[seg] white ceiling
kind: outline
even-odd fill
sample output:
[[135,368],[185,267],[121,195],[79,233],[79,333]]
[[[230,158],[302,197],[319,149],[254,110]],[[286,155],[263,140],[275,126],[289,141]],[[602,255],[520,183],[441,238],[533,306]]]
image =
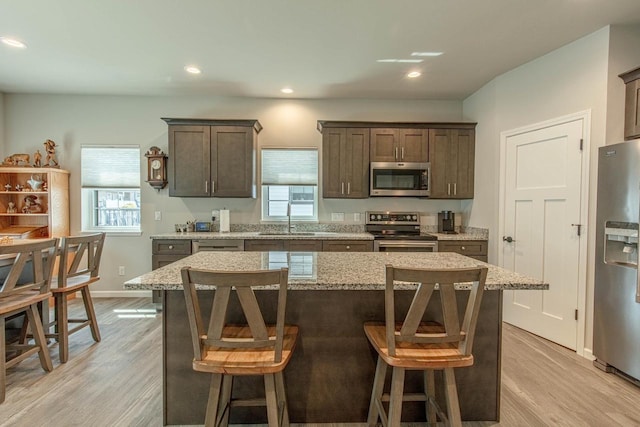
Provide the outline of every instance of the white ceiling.
[[[198,94],[258,97],[464,99],[496,76],[610,24],[640,24],[640,0],[133,0],[0,0],[0,36],[13,36],[27,43],[28,49],[16,50],[0,44],[0,93],[132,94],[167,95]],[[413,51],[444,51],[444,56],[426,59],[422,64],[380,64],[376,59],[409,58]],[[187,75],[182,67],[194,63],[204,70],[200,76]],[[405,73],[417,68],[424,74],[418,79],[406,79]],[[279,93],[283,86],[291,86],[296,92],[290,96]]]

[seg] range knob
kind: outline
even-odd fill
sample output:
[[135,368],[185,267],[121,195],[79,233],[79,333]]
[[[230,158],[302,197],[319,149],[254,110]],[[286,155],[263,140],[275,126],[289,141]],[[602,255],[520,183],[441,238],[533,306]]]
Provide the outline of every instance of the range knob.
[[382,215],[378,214],[377,217],[378,220],[382,220]]
[[417,220],[417,215],[413,215],[412,218],[414,221]]
[[371,221],[375,220],[375,217],[377,217],[373,214],[370,215],[370,220],[373,220]]

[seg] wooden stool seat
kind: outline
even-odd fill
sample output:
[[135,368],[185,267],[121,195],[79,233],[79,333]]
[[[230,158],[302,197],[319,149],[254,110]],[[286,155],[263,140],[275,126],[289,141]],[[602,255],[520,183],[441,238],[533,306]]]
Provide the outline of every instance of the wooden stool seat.
[[[445,367],[465,367],[473,365],[474,359],[472,354],[466,355],[462,354],[457,343],[398,343],[396,347],[396,354],[393,356],[389,354],[388,347],[386,343],[386,327],[384,323],[367,322],[364,327],[365,333],[371,344],[386,363],[391,366],[412,369],[441,369]],[[418,330],[418,334],[435,333],[445,329],[443,327],[421,324]]]
[[2,299],[2,303],[0,305],[0,315],[10,315],[14,312],[32,304],[37,304],[47,299],[52,295],[50,292],[46,293],[40,293],[36,291],[31,291],[27,293],[11,295]]
[[[51,290],[52,294],[67,294],[74,293],[91,284],[96,282],[100,280],[100,276],[92,277],[88,275],[85,275],[69,278],[68,278],[66,282],[66,286],[62,287],[52,287]],[[52,279],[52,283],[58,283],[58,278],[57,276]]]
[[[289,425],[288,409],[284,384],[283,371],[291,359],[299,331],[297,326],[284,324],[288,281],[288,269],[240,272],[203,270],[184,267],[181,273],[194,353],[193,370],[212,374],[205,420],[205,427],[228,426],[230,408],[241,406],[266,406],[268,423],[272,427]],[[257,375],[264,377],[265,398],[232,399],[233,377]],[[266,324],[253,288],[278,285],[278,301],[275,324]],[[202,318],[196,284],[215,286],[215,294],[207,329]],[[226,315],[231,295],[236,295],[247,323],[241,325],[227,324]]]
[[[202,360],[193,360],[193,367],[194,371],[232,375],[260,375],[281,372],[287,365],[293,353],[298,333],[298,326],[285,325],[284,332],[282,358],[279,362],[274,362],[273,347],[264,347],[252,349],[224,348],[212,348],[203,350]],[[245,326],[225,326],[222,336],[227,339],[246,339],[251,337],[250,327]],[[267,331],[270,336],[275,336],[275,326],[268,326]]]
[[[373,387],[367,422],[369,426],[374,427],[380,419],[384,427],[400,427],[403,401],[424,401],[427,420],[434,426],[438,417],[450,426],[461,427],[461,419],[454,372],[454,368],[471,366],[474,361],[471,351],[488,268],[446,269],[425,269],[395,268],[391,265],[386,265],[385,307],[385,322],[367,322],[364,326],[365,334],[378,355]],[[414,283],[418,285],[410,306],[402,322],[396,322],[395,281]],[[424,393],[404,394],[405,370],[424,370]],[[472,282],[463,319],[459,318],[455,284]],[[426,310],[437,288],[443,321],[423,320]],[[442,371],[447,409],[446,415],[436,402],[435,379],[434,374],[435,370]],[[383,393],[388,365],[393,368],[390,393]],[[383,402],[389,402],[386,411]]]

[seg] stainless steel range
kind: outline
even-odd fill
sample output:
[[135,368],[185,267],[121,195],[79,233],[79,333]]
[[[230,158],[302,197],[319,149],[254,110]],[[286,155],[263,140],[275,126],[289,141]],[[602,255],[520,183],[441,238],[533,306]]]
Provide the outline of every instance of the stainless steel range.
[[438,249],[437,237],[429,234],[421,234],[420,229],[420,212],[399,212],[377,211],[371,211],[366,213],[366,222],[365,229],[374,236],[374,251],[381,252],[436,252]]

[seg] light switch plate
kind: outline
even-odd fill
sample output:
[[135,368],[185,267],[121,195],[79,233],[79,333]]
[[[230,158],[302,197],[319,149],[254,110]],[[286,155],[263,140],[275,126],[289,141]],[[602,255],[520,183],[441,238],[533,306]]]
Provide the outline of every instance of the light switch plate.
[[331,220],[334,222],[343,222],[344,220],[344,213],[332,213],[331,216]]
[[161,211],[155,211],[155,220],[157,221],[161,221]]
[[353,216],[353,221],[356,222],[360,222],[361,220],[361,213],[354,213]]

